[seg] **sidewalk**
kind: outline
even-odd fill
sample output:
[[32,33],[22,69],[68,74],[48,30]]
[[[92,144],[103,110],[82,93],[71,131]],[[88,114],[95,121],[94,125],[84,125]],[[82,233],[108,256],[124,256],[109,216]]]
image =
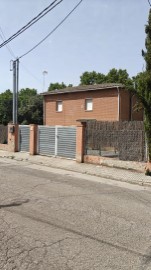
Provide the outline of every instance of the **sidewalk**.
[[[85,174],[98,176],[101,177],[108,179],[112,179],[117,181],[121,181],[134,184],[147,186],[151,186],[151,177],[149,176],[145,176],[144,172],[132,171],[130,169],[130,162],[128,163],[124,162],[129,165],[127,165],[127,169],[115,168],[115,164],[110,164],[114,167],[110,167],[110,165],[106,166],[104,165],[106,164],[100,165],[89,164],[83,163],[77,163],[77,162],[73,160],[56,157],[50,157],[37,155],[33,156],[29,155],[29,153],[19,152],[13,153],[5,151],[0,150],[0,158],[9,158],[14,159],[20,161],[27,161],[34,164],[39,164],[44,166],[56,168],[60,168],[65,170],[77,172]],[[123,167],[123,161],[121,166]]]

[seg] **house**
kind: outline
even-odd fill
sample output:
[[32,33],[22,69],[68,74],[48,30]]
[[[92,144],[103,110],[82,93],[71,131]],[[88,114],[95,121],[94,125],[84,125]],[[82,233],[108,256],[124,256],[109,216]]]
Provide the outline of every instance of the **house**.
[[63,89],[42,93],[44,100],[44,125],[61,125],[66,126],[77,125],[77,119],[94,119],[102,121],[116,121],[143,120],[143,112],[141,111],[137,112],[134,108],[136,104],[136,97],[131,94],[126,90],[122,84],[115,84],[108,84],[89,85],[74,87],[70,87]]

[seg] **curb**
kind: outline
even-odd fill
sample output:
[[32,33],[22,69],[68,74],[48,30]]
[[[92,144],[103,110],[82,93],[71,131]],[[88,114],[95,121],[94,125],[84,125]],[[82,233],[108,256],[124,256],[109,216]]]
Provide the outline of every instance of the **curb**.
[[[68,168],[61,166],[59,166],[48,164],[41,162],[36,162],[29,160],[31,159],[25,158],[16,158],[16,157],[12,155],[13,156],[0,156],[0,158],[5,158],[12,159],[18,161],[27,161],[33,164],[41,165],[45,167],[49,167],[58,169],[62,169],[68,171],[77,172],[83,174],[94,176],[101,177],[106,179],[115,180],[113,181],[123,182],[136,185],[142,186],[151,187],[151,182],[146,181],[145,182],[143,178],[141,182],[139,179],[136,183],[136,181],[131,179],[132,180],[126,180],[121,177],[121,178],[116,176],[116,177],[110,175],[106,175],[102,173],[91,173],[88,171],[81,172],[73,169]],[[138,172],[135,170],[133,170],[134,174],[136,172],[142,174],[144,173],[140,172]],[[114,168],[114,167],[103,165],[104,166]],[[130,169],[126,169],[124,170],[130,171]],[[115,169],[121,169],[119,167]]]
[[142,170],[132,168],[128,167],[127,168],[122,166],[118,166],[113,164],[114,165],[110,165],[106,163],[101,163],[101,166],[103,166],[111,168],[120,169],[128,171],[140,173],[144,173],[144,171]]

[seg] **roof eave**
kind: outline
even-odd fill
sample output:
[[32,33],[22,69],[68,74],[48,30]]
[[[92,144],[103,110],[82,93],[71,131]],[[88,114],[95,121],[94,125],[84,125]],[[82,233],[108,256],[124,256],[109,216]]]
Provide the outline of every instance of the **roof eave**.
[[108,86],[104,87],[100,88],[102,87],[98,88],[86,89],[75,90],[61,91],[61,90],[57,92],[52,91],[48,92],[41,93],[39,94],[43,96],[52,95],[64,94],[73,93],[83,92],[92,91],[103,90],[107,89],[122,88],[120,89],[124,88],[124,85],[115,85],[113,86]]

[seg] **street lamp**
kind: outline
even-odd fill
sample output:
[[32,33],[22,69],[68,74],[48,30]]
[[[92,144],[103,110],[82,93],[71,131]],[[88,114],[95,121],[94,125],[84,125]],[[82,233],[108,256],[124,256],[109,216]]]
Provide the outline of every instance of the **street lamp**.
[[45,76],[49,73],[47,71],[43,71],[43,92],[45,89]]

